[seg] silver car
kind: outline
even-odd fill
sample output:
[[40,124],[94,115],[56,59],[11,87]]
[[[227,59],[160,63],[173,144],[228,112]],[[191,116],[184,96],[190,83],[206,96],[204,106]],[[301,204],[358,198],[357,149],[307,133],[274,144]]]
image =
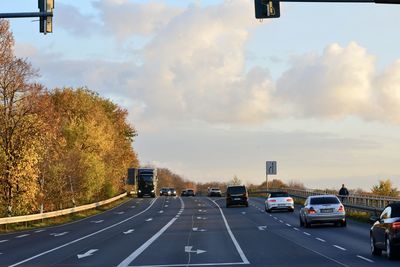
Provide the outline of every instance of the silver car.
[[319,195],[315,196],[309,196],[306,200],[304,206],[300,211],[300,226],[310,227],[311,224],[322,223],[333,223],[345,227],[346,225],[345,210],[344,206],[340,201],[335,195]]

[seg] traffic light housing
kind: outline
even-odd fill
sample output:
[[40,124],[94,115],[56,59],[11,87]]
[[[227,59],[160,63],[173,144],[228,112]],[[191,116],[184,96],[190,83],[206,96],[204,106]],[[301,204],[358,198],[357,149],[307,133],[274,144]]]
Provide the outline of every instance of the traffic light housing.
[[280,4],[279,0],[255,0],[255,14],[256,18],[260,19],[269,18],[276,18],[280,17]]
[[[40,16],[40,32],[45,34],[47,33],[51,33],[52,31],[52,16]],[[54,0],[38,0],[38,6],[41,13],[51,13],[51,15],[52,15],[54,7]]]

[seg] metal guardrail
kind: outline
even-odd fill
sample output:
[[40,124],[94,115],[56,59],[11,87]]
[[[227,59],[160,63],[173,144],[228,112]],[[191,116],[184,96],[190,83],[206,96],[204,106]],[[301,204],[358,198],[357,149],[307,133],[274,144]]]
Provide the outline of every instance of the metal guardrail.
[[127,196],[128,193],[123,193],[123,194],[116,196],[112,198],[94,203],[66,209],[50,212],[36,214],[28,215],[21,216],[7,217],[0,218],[0,225],[14,223],[25,222],[39,220],[46,219],[54,217],[61,216],[90,209],[96,208],[101,206],[112,202]]
[[[348,208],[360,211],[377,213],[382,211],[389,203],[400,201],[400,198],[379,196],[375,195],[360,195],[353,194],[345,196],[336,195],[342,199],[343,204]],[[272,192],[277,191],[285,191],[295,198],[306,199],[308,196],[326,194],[332,194],[331,192],[327,192],[323,190],[297,189],[291,188],[273,188],[269,190],[252,191],[251,194],[256,194]]]

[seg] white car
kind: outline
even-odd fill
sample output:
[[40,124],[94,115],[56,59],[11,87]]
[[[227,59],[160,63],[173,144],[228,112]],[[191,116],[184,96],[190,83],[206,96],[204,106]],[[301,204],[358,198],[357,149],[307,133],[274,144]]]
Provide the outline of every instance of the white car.
[[287,210],[293,212],[294,210],[294,203],[293,198],[289,196],[290,195],[286,192],[273,192],[268,194],[267,198],[265,201],[265,210],[266,212],[270,212],[273,210]]

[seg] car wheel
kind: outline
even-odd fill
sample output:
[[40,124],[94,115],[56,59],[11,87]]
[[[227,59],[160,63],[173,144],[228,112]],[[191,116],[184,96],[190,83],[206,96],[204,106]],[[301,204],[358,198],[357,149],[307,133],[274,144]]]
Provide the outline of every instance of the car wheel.
[[371,233],[370,238],[370,244],[371,254],[373,255],[380,256],[382,254],[382,250],[378,248],[376,248],[374,239]]
[[311,226],[311,224],[307,222],[306,218],[304,222],[305,228],[310,228]]
[[347,221],[345,220],[346,221],[342,221],[340,224],[341,227],[346,227],[347,225]]
[[387,258],[391,260],[396,259],[398,255],[398,253],[393,246],[389,238],[390,237],[386,237],[386,248]]
[[304,223],[302,219],[301,220],[301,216],[299,216],[300,227],[304,227]]
[[289,211],[290,212],[294,212],[294,209],[290,208]]

